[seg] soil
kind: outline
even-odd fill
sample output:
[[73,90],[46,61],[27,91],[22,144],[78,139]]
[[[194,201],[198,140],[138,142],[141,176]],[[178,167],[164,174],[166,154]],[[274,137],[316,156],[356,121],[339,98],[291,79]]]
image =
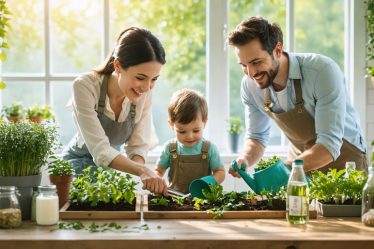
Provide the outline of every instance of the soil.
[[360,200],[356,200],[356,203],[353,203],[353,199],[348,199],[346,200],[342,203],[339,202],[338,204],[333,201],[333,200],[329,202],[319,201],[321,203],[329,205],[361,205],[361,198]]
[[78,205],[74,203],[71,203],[67,210],[68,211],[115,211],[135,211],[135,204],[131,205],[127,203],[119,203],[115,204],[99,202],[97,206],[93,207],[88,204],[82,205]]
[[[172,197],[164,197],[169,200],[168,206],[165,206],[153,204],[151,200],[158,197],[152,195],[148,195],[148,206],[149,210],[154,211],[195,211],[194,206],[194,200],[190,197],[185,198],[183,205],[180,205],[172,200]],[[272,200],[272,206],[268,205],[268,201],[259,201],[258,200],[256,204],[252,204],[251,200],[247,199],[240,199],[236,202],[243,201],[244,205],[234,211],[245,211],[268,210],[286,210],[286,202],[281,200],[275,199]],[[215,205],[205,204],[200,206],[202,211],[205,211],[218,206]]]

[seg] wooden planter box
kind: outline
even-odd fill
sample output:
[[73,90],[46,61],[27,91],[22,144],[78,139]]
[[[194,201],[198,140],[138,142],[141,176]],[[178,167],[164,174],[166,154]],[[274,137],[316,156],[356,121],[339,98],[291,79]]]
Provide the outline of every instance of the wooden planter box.
[[[143,215],[144,219],[213,219],[213,214],[209,214],[207,211],[153,211],[148,209],[148,196],[144,194],[143,199]],[[286,210],[259,210],[257,211],[226,211],[220,219],[263,219],[282,218],[286,218]],[[309,219],[317,219],[317,210],[309,210]]]
[[362,212],[361,205],[337,205],[325,204],[318,202],[318,213],[325,217],[360,217]]
[[140,216],[141,196],[137,194],[136,201],[135,211],[94,211],[90,210],[84,211],[72,211],[68,210],[69,206],[70,206],[70,202],[67,202],[60,210],[59,215],[60,219],[64,220],[81,219],[79,220],[90,219],[140,219]]

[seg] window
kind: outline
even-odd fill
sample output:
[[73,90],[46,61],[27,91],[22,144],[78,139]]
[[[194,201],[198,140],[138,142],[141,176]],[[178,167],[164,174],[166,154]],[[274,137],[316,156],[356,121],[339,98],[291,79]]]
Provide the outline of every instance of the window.
[[[344,0],[323,1],[291,0],[188,0],[180,1],[158,0],[134,0],[130,1],[116,0],[44,0],[12,0],[7,3],[14,16],[9,40],[10,48],[7,53],[8,57],[2,67],[2,77],[8,86],[0,92],[1,105],[9,105],[15,101],[21,101],[26,106],[33,103],[44,104],[51,104],[61,128],[61,143],[66,144],[76,132],[70,114],[64,107],[71,96],[71,86],[74,79],[79,74],[89,70],[101,63],[114,46],[116,37],[122,29],[135,25],[147,27],[162,41],[167,53],[167,62],[155,87],[153,107],[155,128],[161,145],[173,136],[167,122],[167,105],[171,95],[175,90],[185,87],[197,89],[207,96],[210,111],[207,132],[208,139],[213,140],[223,152],[227,146],[225,139],[225,122],[229,114],[244,116],[239,94],[242,72],[231,49],[224,50],[224,35],[231,31],[242,19],[254,15],[260,15],[279,23],[284,33],[285,48],[289,46],[286,41],[294,41],[295,46],[289,48],[297,52],[315,52],[325,54],[336,60],[343,69],[344,63]],[[273,124],[270,145],[284,147],[287,143],[279,129]],[[212,60],[219,48],[223,59]],[[289,18],[295,25],[286,26]],[[218,82],[214,82],[214,76],[218,77]],[[227,104],[227,108],[219,104]]]

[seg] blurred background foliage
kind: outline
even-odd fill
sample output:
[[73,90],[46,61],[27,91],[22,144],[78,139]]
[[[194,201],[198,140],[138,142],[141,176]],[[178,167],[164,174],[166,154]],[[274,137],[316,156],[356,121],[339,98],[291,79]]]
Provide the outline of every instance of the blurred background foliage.
[[[103,47],[104,35],[104,3],[108,3],[109,11],[109,32],[110,50],[114,47],[115,41],[120,31],[130,26],[142,26],[148,28],[162,41],[167,53],[167,63],[163,69],[161,77],[154,91],[154,117],[156,129],[162,143],[173,136],[167,124],[167,105],[172,92],[183,87],[193,88],[204,93],[206,86],[206,0],[112,0],[108,1],[98,0],[50,0],[48,11],[44,10],[44,0],[13,0],[7,2],[10,10],[15,17],[12,21],[12,29],[9,34],[9,42],[8,59],[2,66],[3,73],[15,75],[45,75],[45,63],[49,62],[48,73],[52,75],[77,75],[93,68],[102,62],[106,55]],[[336,60],[343,70],[344,50],[344,0],[296,0],[295,5],[295,52],[315,52],[324,54]],[[243,19],[255,15],[260,15],[280,24],[286,38],[286,0],[229,0],[229,32]],[[24,100],[26,105],[35,102],[42,104],[46,101],[44,95],[40,96],[40,91],[44,91],[43,81],[10,82],[6,95],[3,94],[3,105],[22,99],[26,93],[32,95]],[[52,96],[56,110],[57,118],[64,122],[66,137],[70,137],[74,130],[70,116],[63,107],[71,93],[71,82],[55,81],[52,85]],[[230,48],[230,114],[243,116],[243,109],[240,99],[240,84],[243,74],[237,63],[234,53]],[[274,125],[272,132],[272,144],[279,144],[281,133]],[[216,107],[209,106],[211,112],[217,111]],[[46,27],[46,13],[50,21]],[[46,44],[46,31],[49,39]],[[45,55],[46,50],[49,54]]]

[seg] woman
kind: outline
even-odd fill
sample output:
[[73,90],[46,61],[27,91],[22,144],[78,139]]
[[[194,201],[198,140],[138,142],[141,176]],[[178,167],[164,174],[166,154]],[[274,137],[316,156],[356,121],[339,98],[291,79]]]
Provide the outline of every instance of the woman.
[[[78,174],[85,168],[90,165],[108,166],[118,170],[139,176],[143,184],[143,188],[158,193],[167,193],[167,187],[164,181],[151,170],[145,166],[145,157],[151,145],[151,131],[152,119],[151,114],[152,90],[161,70],[162,66],[165,62],[165,52],[159,40],[149,30],[133,27],[123,31],[119,36],[116,46],[103,65],[90,72],[83,74],[74,81],[72,101],[70,107],[73,112],[73,119],[78,131],[63,153],[63,158],[73,164]],[[124,143],[127,156],[120,154],[120,147]]]

